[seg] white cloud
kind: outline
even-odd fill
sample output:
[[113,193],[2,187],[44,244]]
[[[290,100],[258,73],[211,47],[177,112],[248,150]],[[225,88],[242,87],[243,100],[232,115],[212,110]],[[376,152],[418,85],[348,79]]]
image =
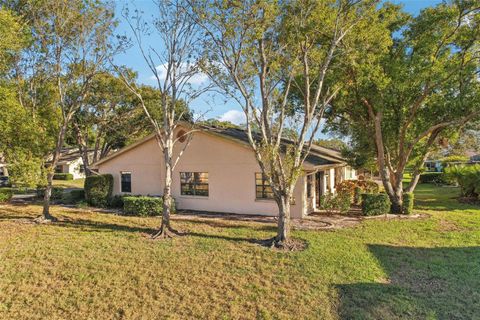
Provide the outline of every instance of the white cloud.
[[221,121],[228,121],[236,125],[245,124],[246,120],[246,118],[244,113],[245,112],[232,109],[228,111],[221,115],[218,119]]
[[[189,79],[188,83],[192,85],[201,85],[208,81],[208,76],[205,74],[200,72],[195,74]],[[164,81],[166,77],[167,69],[167,64],[163,64],[156,67],[158,71],[158,75],[161,81]],[[180,66],[180,72],[186,72],[190,70],[193,66],[186,63]],[[155,75],[153,75],[148,79],[152,80],[156,80],[156,79]]]

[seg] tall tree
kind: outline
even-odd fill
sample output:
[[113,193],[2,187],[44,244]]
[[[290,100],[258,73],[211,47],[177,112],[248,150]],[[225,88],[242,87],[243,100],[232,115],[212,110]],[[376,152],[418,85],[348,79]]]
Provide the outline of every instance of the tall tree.
[[55,117],[50,118],[53,122],[53,133],[54,149],[49,156],[47,171],[47,185],[44,199],[43,220],[50,221],[56,220],[50,213],[49,209],[53,175],[64,143],[65,135],[73,117],[89,95],[93,77],[104,68],[108,57],[113,51],[110,40],[115,24],[113,17],[113,8],[111,4],[93,0],[65,0],[21,1],[6,1],[10,7],[15,8],[23,16],[30,27],[32,43],[22,56],[16,74],[20,90],[19,99],[22,105],[28,105],[32,109],[42,108],[42,94],[46,94],[53,99],[52,107]]
[[[123,81],[118,77],[106,72],[95,76],[92,81],[90,94],[73,118],[72,127],[69,133],[68,142],[72,145],[77,145],[81,154],[85,172],[87,176],[91,174],[90,165],[95,162],[105,157],[113,150],[123,147],[128,143],[148,134],[145,128],[148,124],[142,110],[139,107],[137,99],[130,91],[126,90]],[[133,72],[125,70],[125,73],[133,82],[134,76]]]
[[[315,136],[319,128],[323,113],[339,89],[340,84],[335,81],[331,71],[339,52],[339,45],[348,34],[360,23],[366,10],[372,9],[372,2],[322,0],[324,1],[230,1],[192,1],[196,14],[195,18],[202,27],[207,36],[206,55],[208,59],[205,69],[214,83],[227,95],[237,101],[246,115],[246,130],[248,138],[262,172],[268,177],[279,210],[277,235],[271,240],[271,244],[280,247],[290,247],[290,206],[294,189]],[[292,142],[285,146],[283,138],[288,130]],[[293,90],[297,99],[292,99]]]
[[0,155],[8,164],[7,170],[11,182],[18,186],[36,186],[42,179],[42,173],[39,169],[42,163],[41,150],[38,146],[43,137],[42,133],[38,130],[30,114],[20,105],[15,84],[12,78],[14,74],[15,63],[20,53],[28,44],[28,28],[14,12],[6,9],[0,9],[0,49]]
[[333,109],[334,119],[331,126],[352,136],[353,145],[362,146],[366,151],[374,153],[385,190],[388,194],[392,203],[392,213],[402,213],[403,183],[404,173],[408,163],[413,163],[413,179],[405,191],[414,191],[425,160],[438,138],[449,134],[480,115],[479,90],[479,63],[480,9],[477,1],[456,1],[425,9],[416,18],[401,11],[399,7],[386,4],[370,22],[370,37],[345,39],[342,44],[349,53],[342,68],[344,82],[348,85],[341,91]]
[[[149,106],[145,98],[146,92],[139,88],[126,77],[120,68],[118,68],[126,85],[138,99],[155,132],[158,144],[163,154],[164,172],[163,209],[161,227],[151,238],[163,237],[167,238],[179,233],[171,227],[170,218],[172,203],[172,194],[171,190],[173,170],[181,157],[191,138],[191,130],[182,132],[179,137],[174,135],[181,121],[189,115],[188,108],[183,107],[207,90],[209,86],[195,87],[191,85],[192,78],[200,74],[198,63],[199,44],[200,34],[197,26],[191,18],[185,1],[181,0],[155,1],[156,9],[153,21],[145,21],[137,9],[131,16],[129,10],[125,10],[124,17],[129,24],[134,35],[135,41],[156,82],[156,89],[160,98],[155,107]],[[161,39],[158,47],[146,46],[143,41],[152,31]],[[174,154],[174,149],[178,145],[180,152]]]

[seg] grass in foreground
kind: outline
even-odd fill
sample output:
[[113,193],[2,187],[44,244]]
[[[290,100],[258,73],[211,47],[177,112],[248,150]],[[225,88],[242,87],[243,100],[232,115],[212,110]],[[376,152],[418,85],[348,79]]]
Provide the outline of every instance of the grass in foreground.
[[480,208],[455,203],[456,189],[419,185],[417,211],[432,214],[431,218],[423,220],[367,221],[354,228],[331,232],[297,231],[293,235],[308,241],[307,251],[293,253],[282,253],[254,245],[250,240],[271,237],[275,231],[273,225],[248,222],[209,220],[173,221],[177,228],[189,231],[191,235],[164,242],[152,241],[143,235],[159,225],[158,218],[121,217],[108,214],[54,207],[52,212],[64,222],[53,225],[33,225],[28,220],[40,213],[39,206],[0,206],[0,318],[13,319],[71,318],[108,319],[200,318],[219,319],[293,319],[472,319],[480,315]]

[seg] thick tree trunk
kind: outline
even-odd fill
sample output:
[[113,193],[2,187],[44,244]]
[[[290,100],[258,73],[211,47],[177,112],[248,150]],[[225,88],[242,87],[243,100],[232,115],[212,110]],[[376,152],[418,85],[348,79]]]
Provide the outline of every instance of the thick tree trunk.
[[372,116],[374,121],[375,137],[375,142],[377,149],[377,163],[379,172],[385,191],[389,197],[391,202],[391,213],[402,213],[403,197],[403,191],[401,178],[399,179],[397,178],[404,174],[396,176],[395,182],[392,186],[391,179],[391,174],[393,174],[389,169],[386,162],[385,155],[385,150],[383,142],[383,136],[381,126],[381,114],[377,115],[373,115],[372,111]]
[[389,193],[389,197],[391,202],[391,213],[396,214],[401,214],[403,209],[403,188],[399,187],[401,188],[395,188],[394,193],[390,195]]

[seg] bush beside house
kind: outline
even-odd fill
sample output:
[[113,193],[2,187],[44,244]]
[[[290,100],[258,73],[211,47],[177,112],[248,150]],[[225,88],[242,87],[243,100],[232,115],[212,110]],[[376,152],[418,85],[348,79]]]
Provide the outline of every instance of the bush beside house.
[[367,193],[363,193],[362,196],[362,211],[363,215],[368,216],[374,216],[389,213],[390,211],[391,203],[389,198],[387,194],[381,193],[375,194]]
[[90,176],[85,179],[84,190],[85,195],[85,199],[89,205],[97,207],[107,207],[112,196],[113,190],[113,176],[110,174],[106,174],[102,175],[96,175]]
[[361,201],[361,193],[378,193],[380,188],[378,184],[371,180],[345,180],[337,185],[336,188],[337,192],[341,194],[345,193],[349,195],[352,203],[359,205]]
[[[126,196],[122,198],[123,202],[124,213],[128,215],[147,216],[158,216],[162,214],[163,206],[163,199],[158,197],[138,196]],[[172,206],[172,213],[175,212],[175,205],[173,201]]]
[[351,202],[351,198],[350,194],[343,192],[337,192],[337,194],[333,194],[329,193],[320,197],[320,209],[325,210],[329,214],[336,214],[334,213],[347,214],[350,209]]

